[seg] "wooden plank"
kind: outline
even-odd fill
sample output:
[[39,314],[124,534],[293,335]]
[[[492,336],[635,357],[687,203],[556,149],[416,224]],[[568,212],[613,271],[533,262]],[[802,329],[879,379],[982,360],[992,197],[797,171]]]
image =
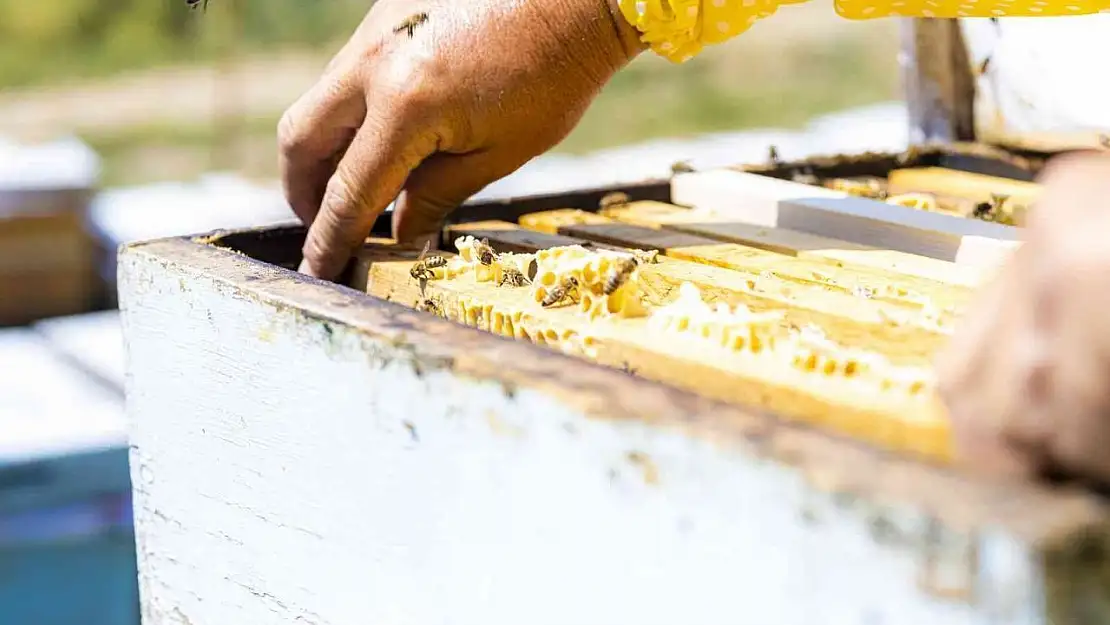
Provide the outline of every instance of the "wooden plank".
[[889,249],[950,261],[960,258],[981,258],[996,250],[985,250],[981,253],[961,253],[964,249],[980,245],[983,237],[1015,242],[1019,239],[1019,231],[1015,227],[918,210],[857,197],[831,190],[734,170],[721,169],[676,175],[672,180],[672,201],[677,204],[710,210],[739,221],[765,226],[792,229],[848,241],[873,247]]
[[979,203],[990,202],[994,194],[1007,196],[1009,202],[1025,210],[1035,202],[1042,192],[1042,186],[1037,183],[937,167],[895,169],[888,174],[888,189],[891,194],[911,193],[922,192],[935,194],[942,197],[957,197]]
[[522,215],[519,220],[525,228],[550,234],[557,234],[560,226],[574,224],[606,223],[607,219],[595,213],[578,209],[558,209]]
[[949,457],[948,423],[937,400],[929,391],[881,392],[877,381],[872,394],[848,376],[840,384],[835,376],[809,369],[798,358],[758,344],[754,352],[726,349],[691,332],[662,332],[650,325],[647,318],[601,318],[589,320],[574,306],[545,308],[537,301],[530,287],[510,288],[476,280],[473,271],[448,279],[431,279],[423,289],[409,274],[413,264],[412,250],[400,251],[381,246],[366,246],[359,255],[370,262],[367,293],[416,308],[426,301],[435,302],[427,311],[470,326],[551,347],[610,366],[626,369],[649,379],[665,382],[717,399],[768,409],[780,415],[828,428],[886,448],[942,461]]
[[[708,301],[734,305],[740,302],[755,312],[780,311],[784,313],[783,328],[799,328],[813,324],[838,343],[877,351],[901,365],[930,363],[937,349],[945,343],[955,321],[954,312],[925,310],[920,302],[888,301],[880,298],[868,299],[832,282],[810,276],[810,281],[785,279],[771,271],[735,269],[679,259],[661,258],[658,263],[641,265],[638,278],[644,287],[646,305],[661,306],[674,300],[682,283],[688,282],[698,287]],[[498,252],[525,248],[526,231],[499,229],[488,240]],[[459,236],[469,232],[465,225],[452,228],[452,233]]]
[[[619,221],[646,227],[666,228],[733,243],[861,271],[876,270],[963,287],[976,287],[991,275],[989,259],[974,260],[960,264],[892,250],[884,250],[846,241],[783,228],[770,228],[732,220],[709,211],[690,209],[658,202],[635,202],[604,211],[604,214]],[[968,248],[972,253],[990,248],[991,240]],[[993,258],[1004,256],[1001,251],[995,250]]]
[[719,241],[692,234],[668,230],[656,229],[611,221],[607,223],[579,224],[570,224],[559,227],[559,233],[564,235],[582,239],[595,241],[611,245],[647,250],[653,250],[665,253],[672,249],[719,245]]
[[[934,281],[863,266],[845,268],[842,263],[825,258],[795,258],[744,245],[720,242],[706,237],[669,235],[667,229],[655,229],[627,224],[592,224],[588,226],[567,226],[565,232],[589,239],[594,237],[635,249],[656,249],[674,258],[763,275],[769,274],[786,281],[835,288],[847,294],[866,296],[919,310],[929,306],[950,317],[965,305],[971,296],[971,290]],[[670,247],[672,242],[683,246]]]
[[626,248],[659,249],[669,257],[764,275],[768,273],[786,281],[834,287],[848,294],[860,294],[862,289],[870,297],[919,308],[925,305],[933,305],[945,309],[963,306],[971,296],[970,290],[894,273],[860,267],[841,268],[825,259],[818,260],[798,259],[744,245],[721,242],[717,239],[687,234],[627,225],[611,226],[595,225],[567,227],[565,232],[589,239],[597,237],[610,242],[620,241]]
[[502,239],[502,252],[526,252],[544,248],[579,244],[594,249],[617,249],[613,246],[600,242],[589,242],[555,233],[527,229],[523,230],[517,225],[510,222],[495,220],[460,224],[450,224],[444,228],[444,237],[448,242],[465,233],[477,239],[488,238],[492,240],[505,231],[515,231],[511,240]]

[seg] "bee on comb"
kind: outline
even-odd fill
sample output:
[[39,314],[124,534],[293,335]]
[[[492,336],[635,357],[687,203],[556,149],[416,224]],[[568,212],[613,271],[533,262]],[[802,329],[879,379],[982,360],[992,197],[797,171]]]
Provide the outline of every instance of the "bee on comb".
[[577,288],[578,282],[576,278],[572,276],[568,276],[561,281],[550,290],[542,300],[541,305],[546,308],[554,305],[564,300],[571,295],[572,291]]
[[394,28],[393,32],[398,33],[405,32],[409,38],[413,37],[416,28],[428,21],[428,14],[424,12],[420,12],[412,15],[401,22],[398,26]]

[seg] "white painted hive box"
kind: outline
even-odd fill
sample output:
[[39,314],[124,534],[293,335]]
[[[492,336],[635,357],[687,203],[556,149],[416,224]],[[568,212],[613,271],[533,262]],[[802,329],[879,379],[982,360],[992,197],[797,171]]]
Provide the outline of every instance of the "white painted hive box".
[[[998,487],[819,432],[521,342],[510,341],[338,285],[294,274],[304,231],[291,226],[131,244],[120,252],[120,282],[144,623],[151,624],[283,623],[546,624],[891,624],[1096,623],[1110,618],[1108,516],[1101,498],[1081,490],[1032,486]],[[470,218],[514,220],[523,213],[559,207],[596,208],[601,191],[470,206]],[[624,188],[634,199],[670,200],[669,184],[652,183]]]

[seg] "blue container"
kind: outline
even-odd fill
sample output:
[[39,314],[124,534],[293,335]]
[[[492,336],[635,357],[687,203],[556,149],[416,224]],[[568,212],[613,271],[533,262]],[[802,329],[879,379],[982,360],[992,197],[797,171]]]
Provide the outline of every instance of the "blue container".
[[139,607],[126,430],[121,392],[96,382],[93,378],[53,352],[42,338],[27,330],[0,331],[0,625],[139,625]]
[[[39,488],[18,498],[23,505],[31,501],[50,505],[20,506],[18,510],[0,508],[0,625],[139,625],[139,611],[136,559],[130,493],[117,482],[114,489],[102,478],[100,492],[77,494],[72,484],[57,484],[55,488]],[[106,450],[95,455],[104,457],[90,463],[89,453],[59,458],[56,463],[25,465],[0,465],[0,485],[7,481],[8,504],[13,504],[15,491],[27,491],[27,487],[13,489],[13,475],[25,479],[54,464],[54,468],[64,468],[67,463],[90,466],[126,463],[126,450]],[[58,501],[65,494],[68,502]],[[34,472],[28,466],[38,466]]]
[[139,611],[134,536],[130,520],[130,502],[127,496],[100,496],[83,502],[45,510],[38,510],[0,519],[0,623],[16,625],[138,625]]

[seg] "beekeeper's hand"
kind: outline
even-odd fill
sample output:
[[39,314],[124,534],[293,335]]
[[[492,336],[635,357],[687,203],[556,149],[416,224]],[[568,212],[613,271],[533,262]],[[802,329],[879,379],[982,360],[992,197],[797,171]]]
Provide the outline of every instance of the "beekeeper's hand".
[[467,198],[556,144],[571,130],[605,82],[642,50],[635,29],[621,17],[613,0],[377,0],[351,39],[324,70],[321,80],[286,111],[279,125],[280,161],[286,197],[296,214],[310,226],[301,270],[316,277],[334,279],[368,233],[377,216],[395,199],[394,235],[407,242],[435,234],[446,214]]
[[953,417],[959,455],[970,466],[995,473],[1032,476],[1047,470],[1110,482],[1110,222],[1110,155],[1087,154],[1062,157],[1051,163],[1042,178],[1045,189],[1028,226],[1025,243],[972,309],[938,364],[941,392]]

